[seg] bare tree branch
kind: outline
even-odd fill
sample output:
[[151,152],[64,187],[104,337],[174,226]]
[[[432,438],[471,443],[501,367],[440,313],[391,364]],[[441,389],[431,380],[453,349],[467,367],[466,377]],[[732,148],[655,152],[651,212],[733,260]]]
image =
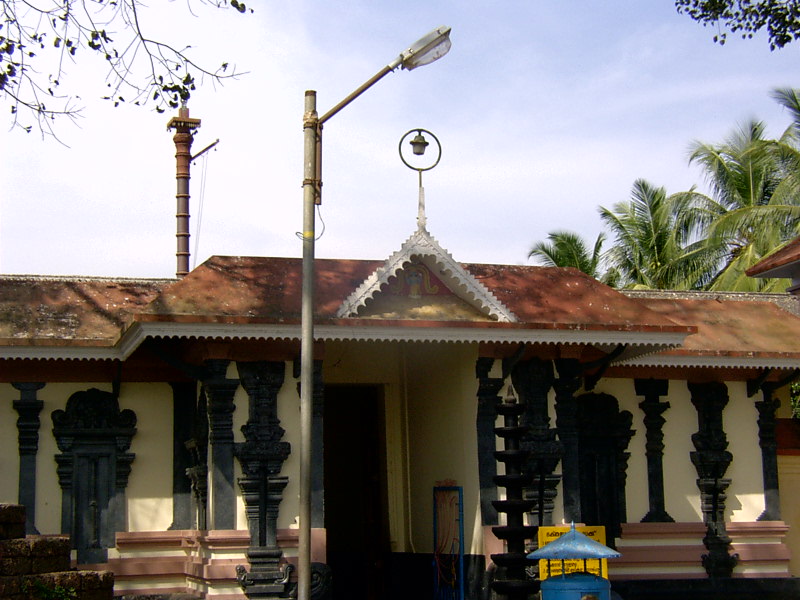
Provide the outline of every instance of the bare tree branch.
[[[139,13],[149,9],[139,0],[0,0],[0,96],[11,112],[11,127],[31,131],[35,125],[45,134],[53,134],[53,124],[61,117],[75,118],[80,113],[79,96],[58,92],[67,75],[67,64],[81,65],[92,55],[107,61],[108,71],[104,82],[108,93],[103,98],[117,106],[126,100],[138,105],[152,105],[157,112],[177,107],[188,100],[198,83],[208,79],[217,84],[242,74],[225,62],[215,69],[195,61],[190,55],[190,47],[179,49],[166,40],[155,39],[145,32]],[[253,12],[237,0],[197,0],[213,10],[233,9],[238,13]],[[193,16],[196,10],[187,2],[186,8]]]

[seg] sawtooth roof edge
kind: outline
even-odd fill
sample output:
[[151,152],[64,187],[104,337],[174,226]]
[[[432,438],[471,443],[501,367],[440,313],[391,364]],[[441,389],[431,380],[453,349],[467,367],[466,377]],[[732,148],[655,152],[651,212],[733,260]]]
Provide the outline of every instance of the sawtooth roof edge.
[[[524,327],[455,327],[445,324],[438,326],[433,323],[424,327],[397,327],[369,323],[343,327],[339,324],[318,324],[315,328],[315,341],[375,341],[463,343],[487,342],[495,343],[594,344],[614,345],[622,343],[634,346],[654,346],[653,352],[679,345],[685,334],[678,332],[653,332],[653,336],[645,332],[588,330],[581,328],[558,330],[529,329]],[[199,323],[153,322],[135,322],[113,347],[80,347],[18,346],[0,347],[0,358],[9,359],[125,360],[148,338],[282,339],[298,341],[301,337],[300,324],[274,324]]]
[[16,282],[29,281],[40,281],[44,282],[48,281],[59,282],[105,282],[128,283],[168,284],[177,282],[178,278],[160,277],[140,277],[106,276],[68,275],[15,274],[0,274],[0,278],[4,281],[12,281]]
[[396,276],[406,262],[410,262],[413,256],[432,257],[440,268],[441,273],[446,274],[457,281],[459,290],[450,289],[464,300],[501,322],[517,322],[518,318],[499,299],[480,283],[439,244],[424,227],[420,227],[403,244],[400,249],[394,253],[377,269],[352,293],[347,297],[337,311],[337,317],[342,318],[356,316],[358,311],[388,283],[390,278]]
[[800,368],[800,361],[795,357],[776,356],[772,357],[766,356],[759,357],[749,356],[744,352],[741,356],[721,355],[682,355],[653,353],[615,362],[612,364],[622,367],[661,367],[692,368],[769,369],[795,370]]

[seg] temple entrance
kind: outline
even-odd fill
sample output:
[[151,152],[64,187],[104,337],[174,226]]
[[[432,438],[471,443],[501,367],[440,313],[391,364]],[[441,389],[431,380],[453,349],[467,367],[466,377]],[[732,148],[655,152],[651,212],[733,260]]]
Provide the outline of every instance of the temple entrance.
[[579,453],[581,517],[587,525],[601,525],[605,527],[608,546],[614,546],[614,538],[621,536],[621,523],[626,522],[625,488],[629,453],[625,451],[634,432],[631,428],[632,416],[629,411],[620,411],[617,400],[608,394],[586,394],[578,397]]
[[386,500],[385,443],[382,388],[375,386],[332,386],[325,387],[324,416],[324,449],[325,525],[327,532],[327,561],[333,572],[333,600],[376,600],[385,597],[384,589],[386,558],[389,550]]

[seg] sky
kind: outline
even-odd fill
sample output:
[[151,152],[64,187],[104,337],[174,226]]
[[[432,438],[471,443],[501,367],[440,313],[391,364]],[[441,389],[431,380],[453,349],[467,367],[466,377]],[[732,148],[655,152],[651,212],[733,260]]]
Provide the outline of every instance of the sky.
[[[317,223],[317,257],[385,259],[416,230],[418,179],[400,160],[397,143],[408,130],[422,127],[434,133],[443,146],[440,165],[423,175],[429,231],[459,262],[530,264],[530,247],[559,228],[577,232],[591,245],[602,227],[597,208],[628,200],[634,180],[643,178],[672,192],[705,186],[701,173],[687,162],[691,142],[720,143],[739,125],[756,118],[767,123],[767,136],[778,137],[790,123],[789,115],[769,95],[773,88],[799,86],[800,45],[770,52],[766,39],[741,40],[731,34],[724,47],[712,42],[714,31],[676,13],[672,0],[543,1],[453,0],[297,0],[264,4],[250,0],[253,15],[217,10],[197,2],[153,0],[142,14],[145,32],[191,47],[192,58],[214,67],[225,60],[247,74],[221,86],[205,81],[188,102],[191,116],[203,120],[192,147],[194,154],[219,138],[219,144],[193,164],[191,186],[191,266],[213,255],[301,256],[303,120],[304,90],[316,89],[318,112],[324,113],[435,26],[451,26],[452,50],[439,61],[415,70],[391,73],[325,124],[323,147],[323,199]],[[81,118],[56,124],[59,140],[13,128],[0,132],[0,273],[145,277],[173,277],[175,272],[175,148],[166,124],[172,114],[157,114],[152,108],[105,103],[104,65],[92,59],[69,65],[62,84],[81,96]]]

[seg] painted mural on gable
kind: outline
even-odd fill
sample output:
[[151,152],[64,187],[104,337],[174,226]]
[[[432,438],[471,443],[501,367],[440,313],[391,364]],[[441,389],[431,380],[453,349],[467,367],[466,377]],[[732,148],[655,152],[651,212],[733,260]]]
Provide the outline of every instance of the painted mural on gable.
[[370,300],[358,312],[358,317],[377,319],[445,320],[466,321],[491,321],[492,319],[454,294],[426,265],[420,262],[413,262],[405,265],[401,271]]

